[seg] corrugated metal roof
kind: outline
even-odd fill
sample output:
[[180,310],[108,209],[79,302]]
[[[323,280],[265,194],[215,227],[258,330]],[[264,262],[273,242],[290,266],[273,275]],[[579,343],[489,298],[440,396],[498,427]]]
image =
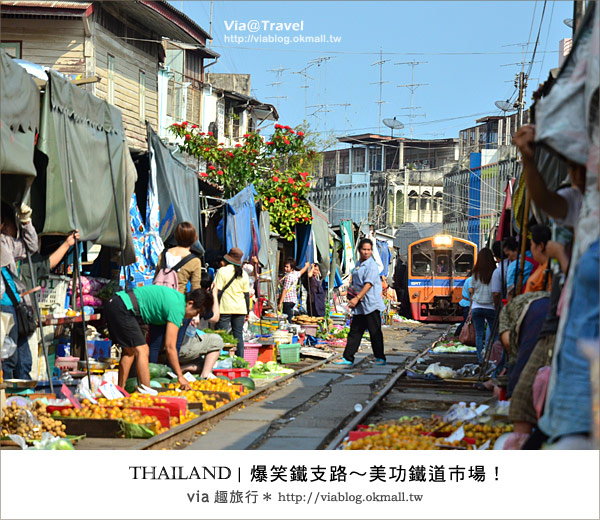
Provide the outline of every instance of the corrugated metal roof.
[[407,222],[399,226],[394,239],[394,247],[399,248],[399,254],[404,258],[406,258],[408,251],[408,246],[413,242],[420,239],[425,238],[441,233],[443,230],[443,225],[440,223],[429,223]]
[[30,0],[16,1],[11,1],[1,0],[0,5],[3,7],[9,6],[20,7],[39,7],[61,9],[71,9],[86,10],[93,2],[73,1],[58,1],[40,0],[34,1]]
[[[114,1],[107,0],[96,4],[113,4],[136,20],[161,36],[191,44],[201,44],[204,48],[198,50],[216,58],[218,54],[205,48],[206,41],[212,37],[195,22],[190,18],[164,0],[142,0]],[[31,0],[0,0],[2,11],[8,14],[23,14],[41,16],[47,15],[56,16],[82,16],[95,2],[73,1]]]

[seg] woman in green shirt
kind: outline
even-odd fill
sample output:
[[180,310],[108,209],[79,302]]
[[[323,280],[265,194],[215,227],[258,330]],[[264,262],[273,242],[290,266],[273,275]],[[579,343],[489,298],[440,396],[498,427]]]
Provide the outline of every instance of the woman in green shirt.
[[111,340],[123,348],[119,369],[118,383],[123,388],[135,359],[139,383],[150,387],[149,358],[149,346],[139,324],[166,325],[165,346],[168,360],[182,388],[190,389],[188,382],[184,379],[179,363],[176,345],[178,332],[184,318],[190,319],[200,314],[205,314],[211,310],[213,303],[213,295],[200,289],[193,290],[184,295],[175,289],[158,285],[148,285],[128,291],[117,292],[104,306],[104,313]]

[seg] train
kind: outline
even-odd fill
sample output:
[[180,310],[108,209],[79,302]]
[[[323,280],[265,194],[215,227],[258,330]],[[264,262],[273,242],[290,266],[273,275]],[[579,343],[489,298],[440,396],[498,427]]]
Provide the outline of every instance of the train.
[[428,322],[457,322],[462,321],[462,314],[459,303],[462,298],[462,289],[476,261],[477,247],[474,243],[463,239],[444,234],[439,234],[431,237],[415,241],[408,246],[408,296],[413,319]]

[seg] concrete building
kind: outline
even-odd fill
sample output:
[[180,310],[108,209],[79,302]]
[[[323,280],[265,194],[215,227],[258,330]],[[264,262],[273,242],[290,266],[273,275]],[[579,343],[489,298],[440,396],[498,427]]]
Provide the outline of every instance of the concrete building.
[[[444,231],[458,237],[470,240],[482,247],[498,222],[508,181],[518,175],[521,169],[516,147],[511,143],[511,136],[519,127],[519,113],[504,116],[488,116],[478,119],[475,126],[461,130],[459,134],[459,168],[445,175],[443,181],[443,223]],[[522,123],[527,124],[529,120],[529,111],[524,111],[522,115]]]
[[497,154],[492,154],[485,150],[479,153],[471,153],[471,163],[469,168],[463,168],[444,176],[444,201],[443,224],[444,232],[472,241],[480,247],[485,245],[490,234],[498,223],[509,180],[517,177],[521,169],[521,163],[516,156],[505,158],[498,160]]
[[339,141],[352,147],[324,152],[321,170],[311,197],[328,215],[332,224],[337,225],[341,219],[350,219],[357,223],[369,223],[377,229],[393,230],[404,222],[442,222],[443,175],[457,166],[458,156],[458,139],[418,140],[368,134],[341,137]]
[[[470,153],[479,153],[483,150],[498,150],[501,158],[505,158],[515,154],[514,147],[511,142],[512,134],[521,126],[518,113],[502,116],[486,116],[477,120],[475,126],[461,130],[459,133],[459,163],[461,168],[465,168],[470,165]],[[529,120],[529,111],[524,111],[522,115],[522,125],[528,124]]]
[[[274,105],[262,103],[250,95],[251,87],[251,79],[249,74],[231,74],[205,73],[201,80],[191,77],[189,68],[182,72],[187,64],[193,63],[198,57],[198,51],[194,47],[166,42],[167,58],[165,66],[159,73],[163,79],[159,86],[159,98],[164,101],[159,107],[159,135],[168,142],[175,143],[178,139],[167,130],[171,124],[186,120],[191,124],[195,124],[203,132],[212,132],[217,139],[228,147],[237,144],[244,134],[256,130],[264,120],[277,121],[279,117]],[[204,70],[214,64],[216,61],[205,65]]]

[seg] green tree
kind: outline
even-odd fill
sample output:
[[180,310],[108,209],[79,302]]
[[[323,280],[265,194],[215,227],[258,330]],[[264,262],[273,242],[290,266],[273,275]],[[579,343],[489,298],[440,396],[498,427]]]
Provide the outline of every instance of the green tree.
[[250,184],[254,184],[260,201],[270,214],[272,230],[285,239],[292,241],[295,237],[295,225],[312,223],[311,211],[306,199],[311,186],[311,174],[318,165],[319,157],[315,150],[315,141],[307,137],[301,126],[296,131],[288,126],[276,125],[270,140],[266,140],[259,132],[244,134],[242,142],[230,148],[226,148],[223,143],[219,143],[212,133],[200,132],[197,125],[190,125],[185,121],[170,126],[169,130],[184,141],[179,146],[181,151],[205,161],[206,171],[200,172],[200,176],[208,178],[223,188],[225,197],[230,198]]

